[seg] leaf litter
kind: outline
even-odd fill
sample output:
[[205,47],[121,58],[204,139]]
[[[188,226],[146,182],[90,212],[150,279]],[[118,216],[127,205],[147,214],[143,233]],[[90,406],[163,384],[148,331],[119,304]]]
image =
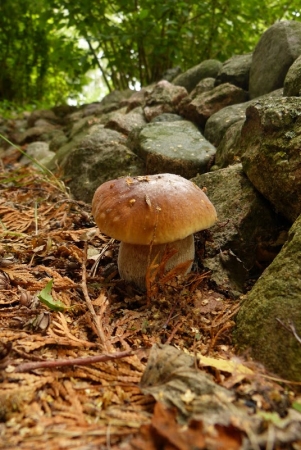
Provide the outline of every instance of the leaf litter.
[[123,449],[127,450],[253,449],[301,449],[300,386],[277,379],[253,362],[236,356],[231,334],[239,303],[214,290],[210,282],[210,274],[200,269],[184,276],[185,267],[178,267],[165,275],[164,268],[171,252],[167,252],[161,263],[151,262],[147,276],[147,292],[143,293],[119,279],[117,267],[118,242],[102,235],[95,226],[89,205],[71,199],[62,183],[37,169],[12,165],[11,161],[0,173],[0,322],[0,449]]

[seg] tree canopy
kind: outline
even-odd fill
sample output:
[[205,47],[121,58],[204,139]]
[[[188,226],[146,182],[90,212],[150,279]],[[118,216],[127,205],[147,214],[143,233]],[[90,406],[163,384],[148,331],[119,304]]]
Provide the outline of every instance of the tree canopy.
[[76,0],[2,0],[0,20],[0,101],[13,101],[18,103],[45,102],[56,104],[78,94],[85,83],[87,71],[92,68],[98,68],[108,90],[125,89],[139,83],[143,86],[159,79],[167,69],[178,65],[183,71],[211,57],[223,61],[235,54],[251,52],[264,30],[278,20],[289,19],[300,20],[298,0],[232,0],[167,0],[162,1],[149,0]]

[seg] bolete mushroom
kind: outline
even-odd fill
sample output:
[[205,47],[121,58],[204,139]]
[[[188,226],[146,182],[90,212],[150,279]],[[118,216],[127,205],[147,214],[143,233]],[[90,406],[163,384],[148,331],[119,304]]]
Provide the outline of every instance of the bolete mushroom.
[[126,177],[106,182],[97,188],[92,201],[92,213],[96,223],[101,232],[121,241],[118,258],[118,267],[121,278],[133,283],[140,288],[145,289],[145,278],[149,262],[159,255],[159,262],[167,245],[178,250],[168,261],[166,267],[167,271],[183,262],[191,261],[187,273],[191,268],[195,253],[193,233],[208,228],[216,222],[216,210],[202,189],[189,180],[177,175],[165,173],[155,175],[131,177]]

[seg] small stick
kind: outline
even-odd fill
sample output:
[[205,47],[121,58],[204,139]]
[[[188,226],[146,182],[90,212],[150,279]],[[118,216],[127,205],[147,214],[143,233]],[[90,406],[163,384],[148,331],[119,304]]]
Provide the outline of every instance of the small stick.
[[301,344],[301,338],[298,334],[296,330],[295,326],[290,320],[288,326],[282,322],[279,318],[276,318],[276,319],[280,324],[285,329],[291,333],[292,333],[296,340]]
[[[163,325],[162,328],[165,329],[167,328],[168,324],[172,317],[172,315],[174,312],[176,305],[173,305],[173,306],[168,317],[166,321]],[[174,316],[173,319],[179,315],[180,314],[178,314]]]
[[84,252],[84,256],[82,266],[82,289],[84,296],[86,302],[94,323],[96,328],[97,333],[105,350],[108,350],[106,341],[107,341],[104,331],[100,323],[99,318],[96,313],[93,306],[92,302],[89,296],[86,282],[87,280],[86,262],[87,260],[87,241],[85,241]]
[[38,206],[36,201],[34,204],[34,212],[35,228],[35,235],[38,235]]
[[105,244],[105,245],[98,256],[97,260],[95,262],[92,267],[90,271],[90,276],[94,277],[96,273],[99,263],[102,257],[109,247],[114,243],[115,239],[113,238],[111,238],[108,243]]
[[128,350],[126,351],[113,353],[111,354],[105,354],[94,356],[79,358],[62,359],[43,361],[38,361],[19,364],[18,366],[14,367],[14,372],[25,372],[42,368],[49,368],[66,366],[81,365],[88,365],[99,362],[103,362],[111,360],[120,359],[129,356],[133,354],[132,350]]
[[216,336],[211,337],[211,339],[208,350],[207,349],[207,354],[210,354],[210,351],[214,348],[219,337],[222,333],[228,329],[233,327],[234,326],[234,322],[227,322],[223,327],[219,329],[215,335]]
[[177,332],[181,325],[182,325],[183,321],[180,320],[175,326],[173,330],[165,343],[167,346],[167,344],[169,345],[175,336]]

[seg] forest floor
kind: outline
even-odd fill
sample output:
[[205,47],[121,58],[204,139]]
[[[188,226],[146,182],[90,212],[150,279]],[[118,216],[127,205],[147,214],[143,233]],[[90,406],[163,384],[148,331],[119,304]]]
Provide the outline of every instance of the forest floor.
[[[0,371],[0,448],[28,450],[81,449],[167,450],[214,449],[301,449],[300,408],[299,385],[279,379],[248,359],[236,356],[232,338],[235,316],[239,308],[239,303],[214,290],[210,282],[210,275],[200,269],[184,277],[178,270],[163,276],[161,266],[153,266],[149,276],[149,289],[145,295],[119,279],[116,264],[119,243],[101,234],[95,226],[89,205],[73,200],[59,180],[32,167],[24,167],[4,159],[0,173]],[[197,258],[201,258],[203,250],[201,235],[196,235]]]

